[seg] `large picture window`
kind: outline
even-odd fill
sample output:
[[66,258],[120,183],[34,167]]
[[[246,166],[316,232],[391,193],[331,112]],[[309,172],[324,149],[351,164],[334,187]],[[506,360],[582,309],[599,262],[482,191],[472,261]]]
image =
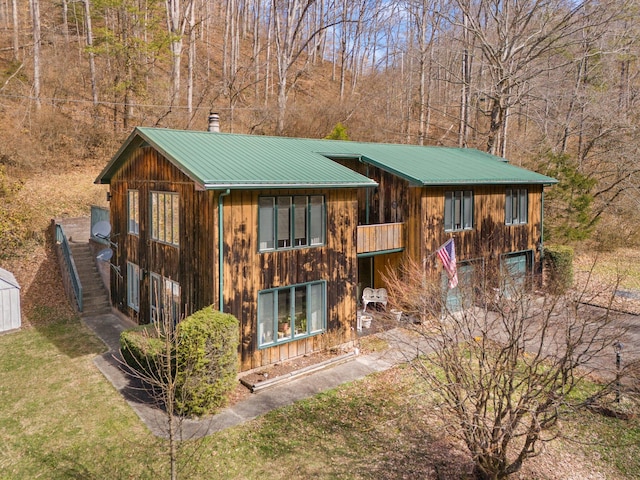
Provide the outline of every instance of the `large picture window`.
[[154,240],[176,246],[179,246],[179,196],[177,193],[155,192],[151,192],[151,238]]
[[322,245],[325,243],[325,233],[326,229],[324,196],[309,196],[298,195],[293,196],[259,197],[259,250],[264,251]]
[[128,233],[136,235],[139,235],[139,192],[136,190],[128,190],[127,199],[128,223]]
[[469,230],[473,228],[473,192],[470,190],[451,191],[445,192],[445,202],[444,223],[445,231]]
[[527,189],[506,189],[505,208],[505,222],[507,225],[526,224],[528,220],[528,193]]
[[140,271],[138,265],[127,261],[127,303],[129,307],[136,311],[139,311],[139,299]]
[[181,302],[181,291],[179,283],[155,273],[150,273],[151,287],[150,295],[151,317],[151,322],[170,320],[175,324],[180,320],[181,312],[180,306]]
[[265,347],[298,339],[321,333],[325,330],[326,308],[326,282],[316,282],[262,291],[258,297],[258,340],[259,347]]

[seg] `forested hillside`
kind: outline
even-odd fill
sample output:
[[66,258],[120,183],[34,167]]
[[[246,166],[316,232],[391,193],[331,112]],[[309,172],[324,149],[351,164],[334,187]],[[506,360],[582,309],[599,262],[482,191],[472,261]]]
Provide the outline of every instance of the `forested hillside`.
[[562,183],[547,195],[548,235],[558,241],[594,238],[605,244],[631,244],[638,230],[638,115],[640,20],[636,3],[616,0],[574,2],[565,0],[228,0],[0,0],[0,257],[12,257],[26,242],[41,240],[42,218],[87,211],[87,204],[104,198],[103,192],[89,183],[136,125],[205,130],[209,111],[219,112],[223,132],[325,137],[341,122],[353,140],[473,147],[504,156],[512,162],[558,177]]

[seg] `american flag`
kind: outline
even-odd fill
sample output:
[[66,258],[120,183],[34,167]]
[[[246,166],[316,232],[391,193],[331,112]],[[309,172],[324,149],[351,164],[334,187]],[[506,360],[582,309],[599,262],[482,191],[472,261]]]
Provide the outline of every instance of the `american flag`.
[[458,281],[456,265],[455,246],[453,238],[449,240],[437,250],[438,256],[442,262],[444,268],[447,272],[449,279],[449,288],[454,288],[458,285]]

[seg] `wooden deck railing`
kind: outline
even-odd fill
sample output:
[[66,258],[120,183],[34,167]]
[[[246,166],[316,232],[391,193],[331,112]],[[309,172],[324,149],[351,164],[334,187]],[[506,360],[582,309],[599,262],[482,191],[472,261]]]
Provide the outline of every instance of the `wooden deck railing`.
[[385,224],[363,225],[357,227],[357,252],[358,254],[401,249],[405,247],[404,223],[389,223]]

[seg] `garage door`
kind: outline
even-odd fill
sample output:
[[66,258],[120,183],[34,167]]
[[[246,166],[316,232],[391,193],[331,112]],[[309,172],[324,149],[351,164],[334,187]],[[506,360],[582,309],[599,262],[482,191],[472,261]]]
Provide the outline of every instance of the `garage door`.
[[446,296],[446,309],[450,312],[454,312],[459,311],[465,308],[469,308],[473,303],[473,295],[475,271],[476,265],[470,262],[461,262],[457,264],[458,286],[452,289],[448,288],[449,280],[448,276],[444,270],[441,279],[443,290]]
[[505,255],[502,260],[501,271],[503,279],[502,282],[502,288],[505,294],[509,297],[515,293],[520,292],[525,288],[531,263],[531,252],[522,252],[518,253]]

